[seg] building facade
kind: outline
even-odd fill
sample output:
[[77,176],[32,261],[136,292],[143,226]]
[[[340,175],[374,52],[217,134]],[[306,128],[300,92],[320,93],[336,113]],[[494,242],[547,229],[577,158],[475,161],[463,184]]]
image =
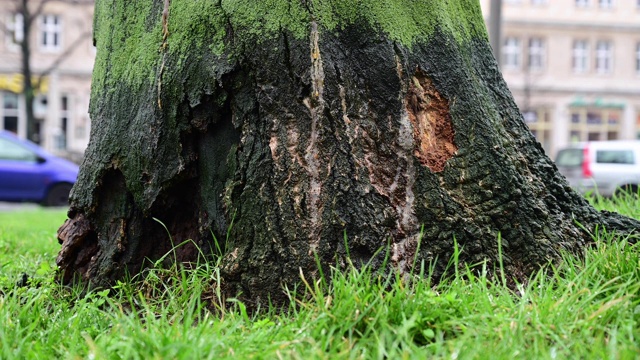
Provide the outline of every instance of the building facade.
[[[44,3],[40,10],[41,0],[29,0],[27,3],[32,14],[36,14],[31,23],[29,41],[31,49],[30,61],[36,93],[34,109],[36,120],[37,142],[47,150],[74,159],[81,157],[89,139],[90,121],[88,112],[91,78],[95,54],[95,49],[92,43],[93,0],[51,0]],[[26,138],[26,123],[25,100],[22,94],[23,80],[21,61],[22,55],[19,43],[24,37],[23,24],[25,20],[16,7],[23,1],[13,0],[0,0],[0,56],[0,128],[17,133],[22,138]]]
[[[573,142],[595,140],[634,139],[640,138],[640,0],[502,0],[501,58],[500,64],[503,75],[532,132],[543,146],[548,154],[553,157],[558,150]],[[490,25],[490,0],[480,0],[486,22]]]

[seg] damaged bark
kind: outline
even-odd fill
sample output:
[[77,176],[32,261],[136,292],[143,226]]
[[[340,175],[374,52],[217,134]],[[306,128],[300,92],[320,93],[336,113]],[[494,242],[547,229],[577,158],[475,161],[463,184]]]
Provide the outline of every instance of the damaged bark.
[[449,102],[437,91],[428,77],[420,71],[417,71],[411,82],[406,101],[408,114],[414,133],[414,139],[416,146],[415,155],[422,165],[426,166],[433,172],[439,172],[443,171],[446,163],[458,150],[454,143],[454,132],[449,111]]
[[[610,213],[597,211],[571,189],[527,129],[492,56],[476,0],[400,2],[421,32],[410,39],[385,28],[387,14],[354,2],[358,17],[338,17],[340,7],[330,2],[276,2],[254,14],[242,13],[263,5],[176,1],[115,1],[113,6],[96,3],[96,43],[98,50],[91,109],[93,123],[91,141],[72,196],[69,218],[57,234],[63,247],[57,259],[62,283],[77,281],[94,286],[109,286],[126,274],[134,274],[185,241],[168,260],[186,262],[217,252],[213,237],[222,242],[224,288],[233,296],[241,292],[246,299],[261,303],[287,301],[282,287],[297,284],[301,270],[309,280],[319,275],[316,258],[322,267],[344,263],[348,253],[352,262],[410,274],[421,261],[434,264],[435,277],[443,274],[457,242],[462,250],[459,259],[466,264],[497,263],[500,235],[505,268],[514,279],[523,280],[542,265],[558,259],[561,251],[580,252],[597,226],[634,235],[639,222]],[[384,261],[388,249],[391,262]]]

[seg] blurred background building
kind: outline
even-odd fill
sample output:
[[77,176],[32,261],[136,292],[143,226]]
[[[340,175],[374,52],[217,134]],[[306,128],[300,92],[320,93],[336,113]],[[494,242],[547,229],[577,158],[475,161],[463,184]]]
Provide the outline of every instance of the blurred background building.
[[[28,41],[30,49],[29,60],[31,67],[35,93],[34,111],[35,123],[35,134],[32,139],[48,150],[75,160],[81,157],[88,143],[90,124],[88,112],[91,77],[95,54],[95,49],[92,44],[93,0],[0,0],[0,127],[18,134],[21,138],[26,138],[27,132],[24,87],[24,67],[22,63],[24,51],[20,41]],[[29,37],[25,39],[25,22],[29,29]],[[28,13],[24,13],[22,7],[26,2]]]
[[[592,140],[640,139],[640,0],[481,0],[482,9],[490,32],[500,23],[500,65],[504,77],[531,130],[550,156],[554,156],[559,149],[572,142]],[[501,20],[496,22],[491,16],[491,4],[501,4]]]

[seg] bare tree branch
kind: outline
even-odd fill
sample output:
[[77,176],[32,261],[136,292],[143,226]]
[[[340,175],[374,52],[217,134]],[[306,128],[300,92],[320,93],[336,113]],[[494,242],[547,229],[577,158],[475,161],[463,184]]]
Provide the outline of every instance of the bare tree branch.
[[[6,17],[0,17],[0,31],[5,32],[3,33],[7,34],[12,31],[11,30],[5,21]],[[20,13],[18,4],[14,2],[14,9],[9,11],[10,14],[15,16],[15,13]]]
[[5,22],[1,17],[0,19],[0,31],[1,31],[6,34],[8,34],[10,31]]
[[38,77],[34,86],[36,89],[39,88],[42,82],[43,78],[47,76],[59,66],[63,61],[69,57],[77,47],[81,44],[83,40],[91,36],[91,32],[87,31],[78,36],[71,45],[66,48],[64,52],[59,55],[51,65],[41,72]]
[[[36,9],[32,14],[31,12],[28,20],[29,22],[29,26],[31,26],[34,20],[38,18],[42,13],[45,5],[54,0],[41,0]],[[27,21],[27,19],[24,20]]]

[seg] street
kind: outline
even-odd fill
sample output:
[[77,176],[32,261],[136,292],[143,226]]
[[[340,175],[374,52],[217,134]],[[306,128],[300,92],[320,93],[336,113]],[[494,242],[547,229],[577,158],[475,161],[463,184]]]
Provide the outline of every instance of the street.
[[31,210],[35,209],[40,207],[40,205],[33,203],[18,203],[4,202],[0,202],[0,212],[16,211]]

